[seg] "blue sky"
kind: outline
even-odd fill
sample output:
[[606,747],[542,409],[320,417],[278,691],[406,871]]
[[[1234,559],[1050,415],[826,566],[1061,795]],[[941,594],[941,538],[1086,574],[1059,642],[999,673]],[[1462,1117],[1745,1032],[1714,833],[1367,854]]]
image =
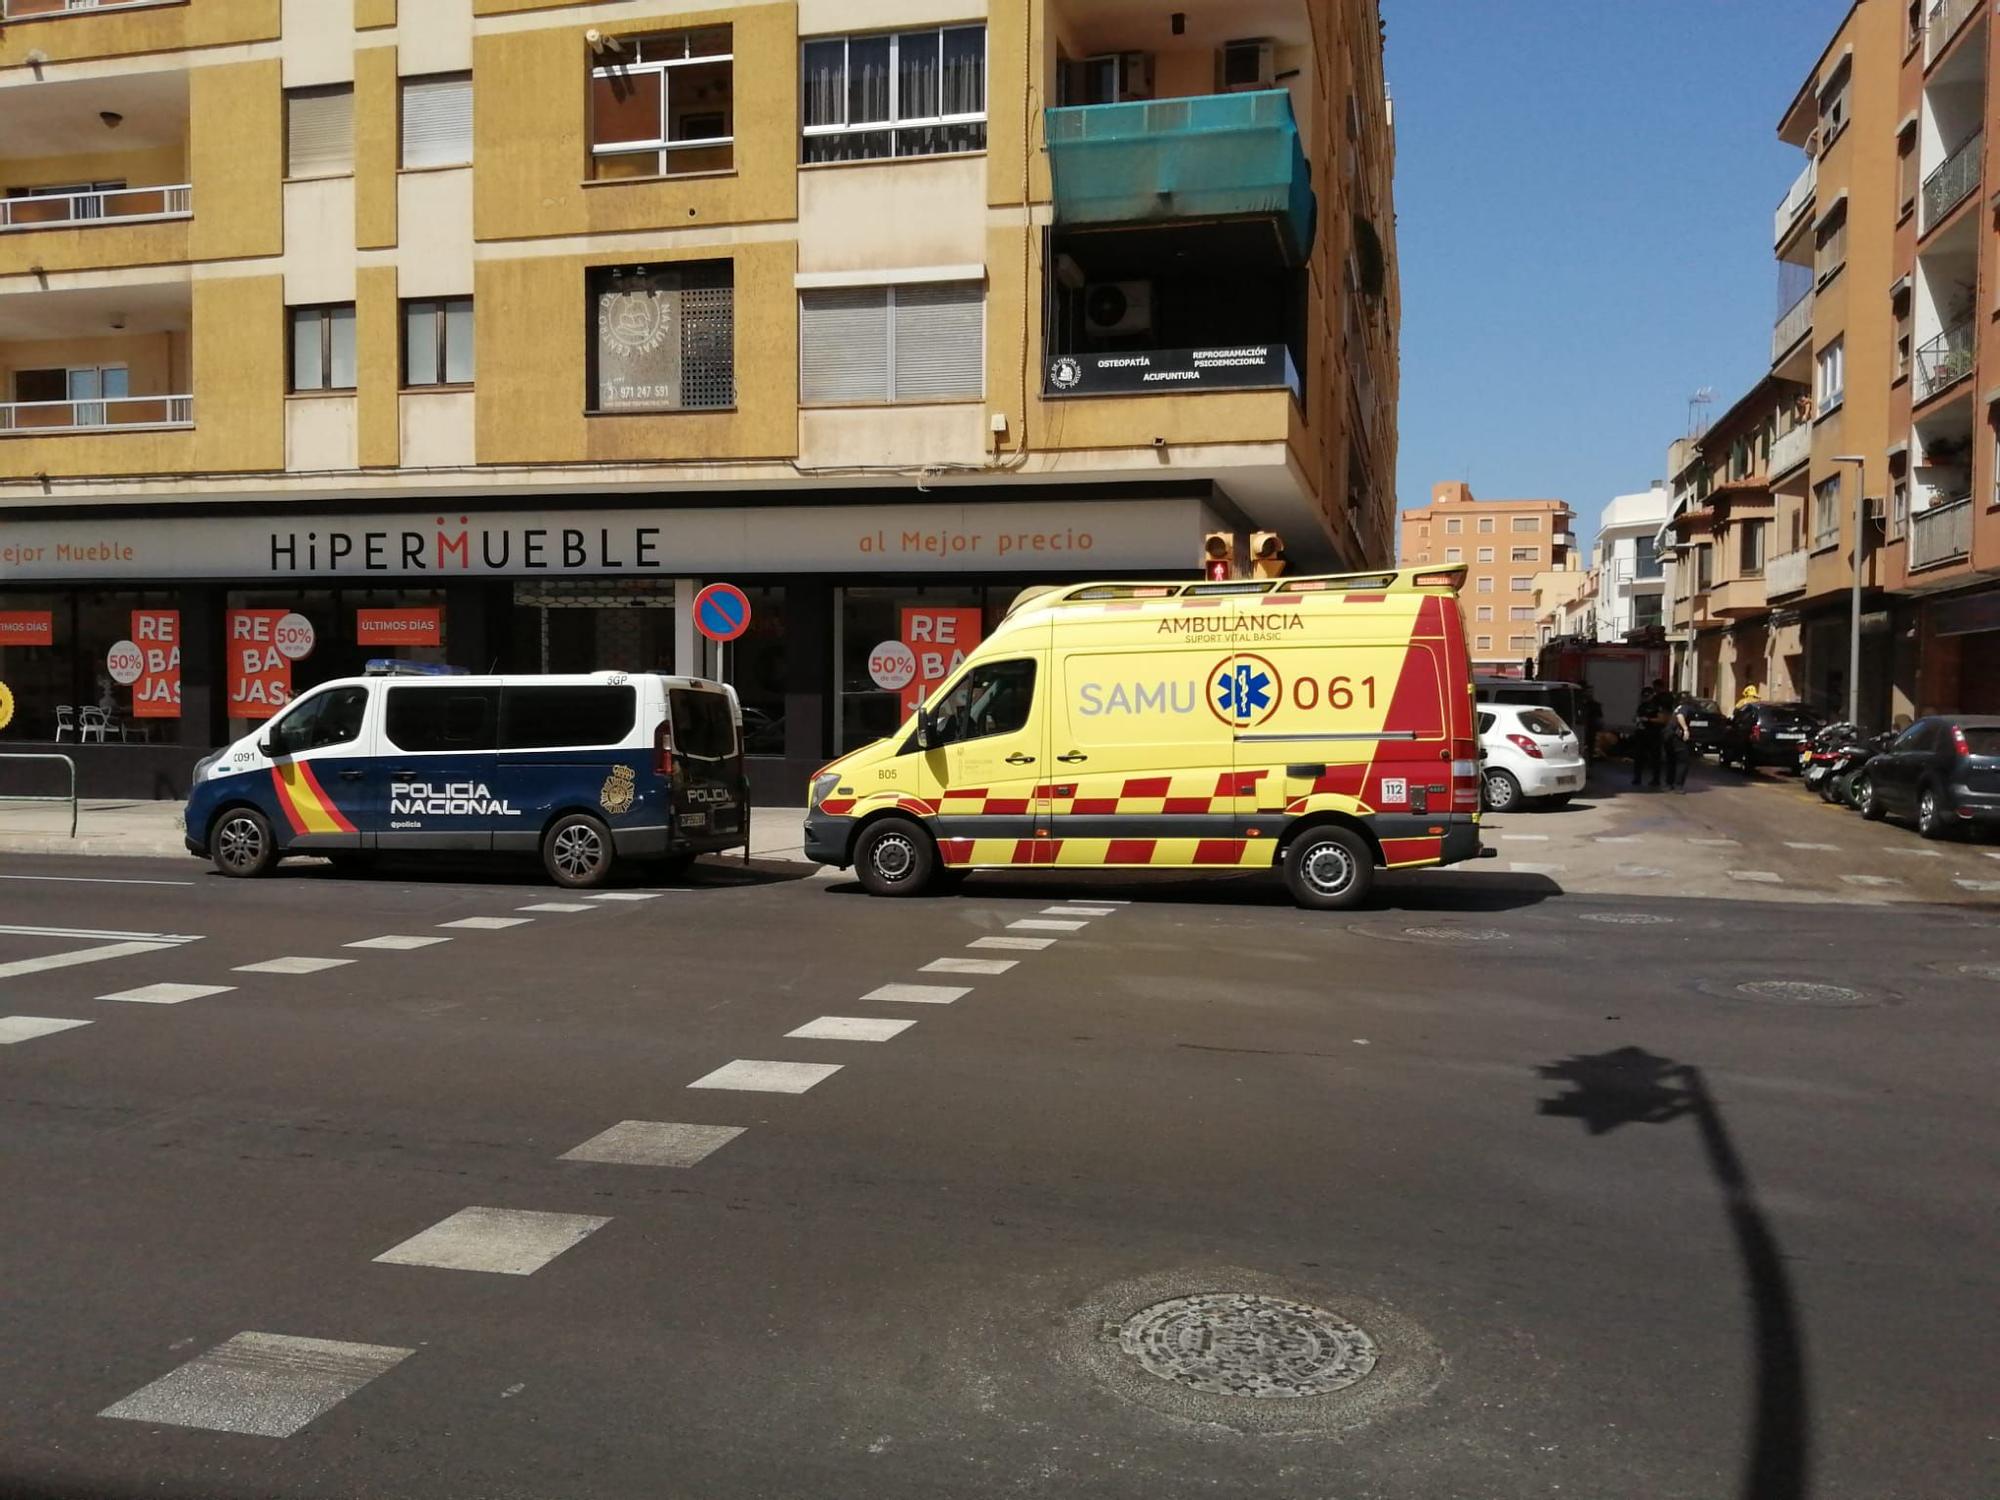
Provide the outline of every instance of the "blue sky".
[[1432,482],[1465,477],[1480,497],[1559,497],[1574,506],[1587,539],[1606,500],[1663,476],[1666,444],[1686,429],[1689,394],[1712,385],[1718,415],[1766,370],[1776,297],[1771,217],[1804,158],[1774,137],[1776,122],[1847,9],[1845,0],[1382,0],[1397,137],[1396,205],[1403,302],[1398,495],[1403,506],[1427,503]]

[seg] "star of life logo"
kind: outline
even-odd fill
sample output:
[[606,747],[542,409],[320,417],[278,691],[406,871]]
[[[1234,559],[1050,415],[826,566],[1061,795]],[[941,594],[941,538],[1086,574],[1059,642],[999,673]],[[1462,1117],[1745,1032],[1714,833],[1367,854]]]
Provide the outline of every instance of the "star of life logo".
[[1268,720],[1280,704],[1282,687],[1276,668],[1262,657],[1239,655],[1227,659],[1219,665],[1211,681],[1211,707],[1219,718],[1237,728],[1254,726]]

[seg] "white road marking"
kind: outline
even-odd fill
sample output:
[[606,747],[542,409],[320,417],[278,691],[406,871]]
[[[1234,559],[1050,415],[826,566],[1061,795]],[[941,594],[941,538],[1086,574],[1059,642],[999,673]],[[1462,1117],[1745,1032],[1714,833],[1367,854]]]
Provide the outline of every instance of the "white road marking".
[[822,1016],[785,1034],[789,1039],[872,1042],[886,1042],[916,1024],[915,1019],[887,1019],[837,1016]]
[[436,924],[441,929],[480,930],[502,930],[529,924],[533,919],[525,917],[474,916]]
[[109,1001],[154,1004],[176,1004],[234,991],[235,987],[179,983],[156,983],[123,991],[98,996],[98,1000]]
[[1026,918],[1008,923],[1009,929],[1016,930],[1073,932],[1082,930],[1088,923],[1081,920],[1061,920],[1038,918]]
[[1839,877],[1843,882],[1863,887],[1883,887],[1904,884],[1899,878],[1860,874],[1850,874]]
[[1025,951],[1040,951],[1054,945],[1058,939],[1049,938],[986,936],[975,940],[966,946],[973,948]]
[[1595,842],[1607,844],[1617,844],[1634,843],[1639,841],[1637,835],[1613,836],[1599,835],[1595,837]]
[[623,1121],[560,1156],[560,1160],[607,1164],[686,1168],[692,1167],[745,1132],[743,1127],[639,1121]]
[[1019,960],[975,959],[948,957],[932,961],[922,966],[922,972],[951,973],[982,975],[997,975],[1006,973],[1018,964]]
[[355,963],[352,959],[293,956],[234,967],[234,972],[290,975],[305,975]]
[[607,1217],[485,1207],[468,1207],[374,1258],[375,1262],[521,1276],[532,1274],[609,1222]]
[[632,902],[652,900],[666,893],[662,892],[606,892],[589,895],[584,899],[595,902]]
[[1783,877],[1775,872],[1755,870],[1731,870],[1726,873],[1731,879],[1747,882],[1772,884],[1783,883]]
[[866,1001],[896,1003],[950,1004],[972,992],[970,988],[897,983],[884,984],[860,998]]
[[1669,873],[1666,869],[1658,867],[1628,864],[1622,864],[1614,867],[1614,874],[1621,878],[1632,879],[1650,879],[1664,877]]
[[1937,858],[1942,857],[1939,850],[1918,847],[1898,846],[1883,846],[1880,852],[1918,857]]
[[66,877],[46,875],[11,875],[0,875],[0,880],[49,882],[54,883],[77,883],[182,887],[192,887],[197,883],[193,881],[142,879],[121,879],[98,877]]
[[801,1094],[839,1071],[842,1065],[759,1060],[735,1060],[688,1085],[692,1089],[716,1089]]
[[1723,838],[1691,837],[1686,840],[1690,845],[1713,847],[1740,847],[1742,841],[1730,838]]
[[1984,857],[1991,859],[2000,860],[2000,851],[1984,851]]
[[409,1357],[414,1350],[245,1331],[100,1412],[101,1417],[264,1437],[288,1437]]
[[1828,852],[1837,851],[1838,846],[1830,843],[1802,842],[1786,841],[1785,847],[1797,850],[1818,851],[1824,851]]
[[1564,873],[1568,867],[1561,864],[1534,863],[1519,861],[1508,861],[1509,872],[1548,876]]
[[1953,883],[1964,889],[1976,892],[2000,892],[2000,881],[1959,878]]
[[87,1021],[22,1015],[0,1016],[0,1045],[11,1045],[91,1024]]
[[347,943],[342,946],[355,949],[404,951],[422,948],[451,941],[449,938],[432,936],[387,935],[379,937]]
[[517,908],[518,911],[529,912],[570,913],[590,911],[596,909],[588,903],[542,902]]
[[1116,908],[1071,904],[1063,904],[1046,907],[1042,909],[1041,915],[1060,917],[1096,917],[1114,914]]
[[34,936],[109,941],[141,941],[172,944],[188,943],[200,940],[199,935],[173,934],[139,931],[80,929],[27,925],[0,925],[0,935]]
[[1511,840],[1546,842],[1550,840],[1550,836],[1545,834],[1528,834],[1507,832],[1497,833],[1496,837]]
[[127,942],[14,961],[0,965],[0,979],[4,979],[96,962],[167,950],[182,946],[177,942]]

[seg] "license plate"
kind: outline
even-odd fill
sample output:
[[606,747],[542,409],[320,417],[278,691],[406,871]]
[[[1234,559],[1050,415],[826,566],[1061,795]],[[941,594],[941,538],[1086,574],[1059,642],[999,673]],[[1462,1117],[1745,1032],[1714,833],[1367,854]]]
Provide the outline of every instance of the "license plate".
[[1807,737],[1802,733],[1787,733],[1781,732],[1775,736],[1779,741],[1802,741]]
[[682,826],[686,828],[706,828],[708,824],[708,815],[704,813],[684,813],[679,820]]

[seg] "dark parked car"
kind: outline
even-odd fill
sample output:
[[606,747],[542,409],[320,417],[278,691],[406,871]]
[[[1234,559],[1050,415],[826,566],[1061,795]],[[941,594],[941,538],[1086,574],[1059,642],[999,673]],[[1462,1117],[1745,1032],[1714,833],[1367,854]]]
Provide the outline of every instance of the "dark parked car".
[[1776,765],[1797,772],[1800,749],[1823,724],[1822,717],[1803,704],[1792,702],[1755,702],[1738,708],[1728,723],[1717,752],[1719,761],[1725,765],[1735,763],[1747,771],[1763,765]]
[[1698,751],[1708,753],[1719,751],[1727,736],[1730,720],[1713,699],[1700,698],[1689,695],[1678,699],[1677,712],[1687,717],[1692,733],[1692,743]]
[[1940,716],[1919,719],[1863,767],[1856,798],[1865,817],[1876,819],[1891,814],[1912,818],[1923,837],[1938,838],[1954,828],[2000,827],[2000,717]]

